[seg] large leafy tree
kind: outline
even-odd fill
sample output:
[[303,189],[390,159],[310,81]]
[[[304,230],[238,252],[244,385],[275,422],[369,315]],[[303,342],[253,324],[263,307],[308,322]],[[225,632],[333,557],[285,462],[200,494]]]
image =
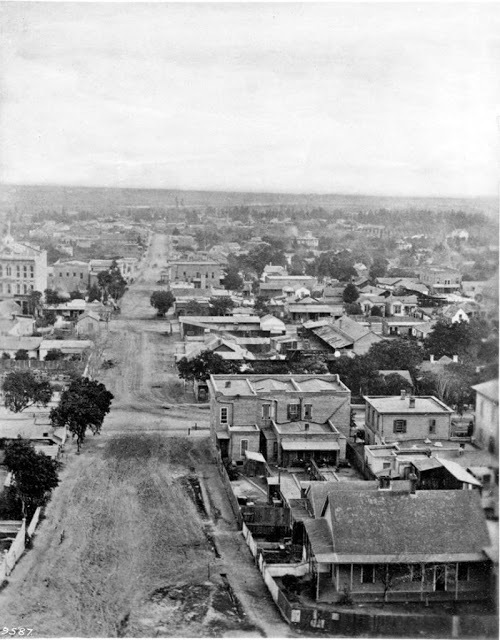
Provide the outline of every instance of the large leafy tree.
[[109,413],[113,396],[102,383],[83,377],[74,380],[62,394],[58,406],[51,410],[50,416],[53,426],[66,426],[77,439],[77,446],[78,452],[84,440],[88,428],[94,435],[100,432],[105,416]]
[[22,503],[23,515],[27,516],[38,506],[43,505],[49,494],[59,483],[57,470],[58,463],[42,453],[37,453],[29,441],[20,438],[6,445],[5,450],[4,464],[13,475],[15,493]]
[[235,306],[234,301],[228,296],[221,297],[217,296],[214,296],[209,299],[209,304],[210,314],[216,316],[222,315],[227,315]]
[[353,283],[349,283],[345,288],[342,295],[345,303],[351,304],[357,301],[359,297],[359,292],[357,288]]
[[185,308],[184,314],[188,316],[202,316],[207,315],[206,307],[196,300],[194,299],[188,302]]
[[16,413],[21,412],[25,409],[33,405],[40,406],[46,406],[49,402],[52,396],[52,391],[48,381],[38,381],[31,371],[13,371],[6,376],[2,385],[5,406],[10,410]]
[[402,338],[398,338],[393,340],[384,340],[374,344],[371,346],[367,355],[373,362],[377,369],[383,369],[408,370],[413,371],[422,363],[424,356],[424,352],[421,346],[415,341]]
[[229,290],[240,291],[243,287],[244,282],[239,272],[237,266],[232,265],[228,265],[222,283],[225,289]]
[[211,374],[232,374],[240,372],[240,363],[233,361],[224,360],[220,355],[209,351],[205,351],[195,358],[189,360],[184,357],[177,364],[179,377],[186,380],[191,380],[204,381],[208,379]]
[[152,293],[150,299],[150,303],[157,311],[157,316],[164,316],[174,303],[175,302],[175,298],[172,292],[159,290]]
[[115,300],[117,300],[121,298],[125,292],[126,288],[126,282],[122,275],[116,260],[113,261],[109,269],[99,273],[97,277],[99,286],[109,295]]

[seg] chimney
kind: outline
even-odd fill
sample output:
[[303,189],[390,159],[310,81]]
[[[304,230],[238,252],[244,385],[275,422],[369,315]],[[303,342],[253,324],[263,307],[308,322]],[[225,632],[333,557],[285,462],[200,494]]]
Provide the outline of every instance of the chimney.
[[411,473],[408,477],[408,478],[410,482],[410,494],[414,495],[416,492],[417,476],[413,473]]
[[458,363],[458,355],[453,355],[452,359],[454,363]]
[[411,396],[409,399],[409,408],[415,408],[415,397]]
[[401,400],[404,400],[406,396],[406,391],[405,389],[401,389]]
[[304,425],[304,429],[305,431],[309,431],[309,425],[310,427],[309,423],[305,423]]
[[430,363],[432,363],[432,365],[435,361],[434,356],[432,353],[430,356]]

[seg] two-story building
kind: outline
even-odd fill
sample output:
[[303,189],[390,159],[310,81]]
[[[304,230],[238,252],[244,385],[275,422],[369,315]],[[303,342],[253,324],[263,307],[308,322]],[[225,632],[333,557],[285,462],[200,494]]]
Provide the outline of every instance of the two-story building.
[[322,459],[333,465],[345,456],[346,439],[343,433],[349,432],[350,414],[350,391],[340,380],[338,375],[211,375],[208,383],[210,394],[212,435],[223,456],[239,464],[243,463],[246,451],[260,452],[268,462],[292,467],[295,461],[317,460]]
[[49,288],[53,290],[62,291],[69,293],[75,291],[84,291],[89,287],[90,270],[90,266],[88,262],[76,260],[64,261],[59,260],[52,266],[49,278]]
[[499,452],[499,417],[498,413],[499,401],[498,395],[499,387],[499,380],[491,380],[472,387],[476,393],[476,407],[474,436],[477,444],[483,448],[487,448],[490,453],[498,456]]
[[462,285],[462,276],[459,270],[449,267],[444,267],[428,265],[422,268],[419,273],[420,282],[427,286],[432,294],[441,294],[456,293],[460,292]]
[[452,409],[433,396],[409,396],[403,391],[400,396],[365,396],[365,412],[366,444],[386,444],[411,440],[448,440],[451,434],[451,427]]
[[221,281],[224,276],[222,266],[218,262],[211,260],[184,260],[180,261],[175,261],[168,264],[165,271],[165,278],[166,282],[171,283],[186,282],[193,283],[195,288],[200,289],[208,289],[212,287],[219,288],[221,285]]

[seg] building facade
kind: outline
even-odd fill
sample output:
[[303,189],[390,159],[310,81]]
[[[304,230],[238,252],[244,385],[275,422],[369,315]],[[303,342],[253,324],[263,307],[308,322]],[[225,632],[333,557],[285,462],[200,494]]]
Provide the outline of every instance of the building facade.
[[337,375],[211,375],[209,381],[212,435],[222,455],[237,463],[243,463],[246,451],[260,452],[268,462],[292,466],[295,462],[323,458],[333,464],[345,456],[346,439],[342,432],[348,431],[350,419],[350,392]]
[[6,235],[0,247],[0,300],[12,299],[19,303],[24,313],[28,313],[27,298],[32,291],[38,291],[42,293],[47,287],[48,280],[47,259],[46,251],[40,249],[35,246],[15,242],[11,235]]
[[411,440],[448,440],[451,434],[451,423],[452,409],[433,396],[409,396],[403,391],[400,396],[365,396],[365,414],[366,444],[386,444]]
[[476,404],[475,425],[474,434],[477,444],[491,453],[498,456],[499,452],[499,420],[498,409],[499,405],[498,392],[499,380],[492,380],[472,387],[476,393]]

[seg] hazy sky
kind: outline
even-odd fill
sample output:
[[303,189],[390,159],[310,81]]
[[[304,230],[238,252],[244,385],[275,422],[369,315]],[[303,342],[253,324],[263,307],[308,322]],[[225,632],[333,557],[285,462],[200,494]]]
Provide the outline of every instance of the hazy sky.
[[157,4],[2,2],[0,8],[0,182],[175,188],[354,193],[398,195],[493,195],[498,189],[498,153],[500,102],[500,6],[496,4],[424,3],[370,4]]

